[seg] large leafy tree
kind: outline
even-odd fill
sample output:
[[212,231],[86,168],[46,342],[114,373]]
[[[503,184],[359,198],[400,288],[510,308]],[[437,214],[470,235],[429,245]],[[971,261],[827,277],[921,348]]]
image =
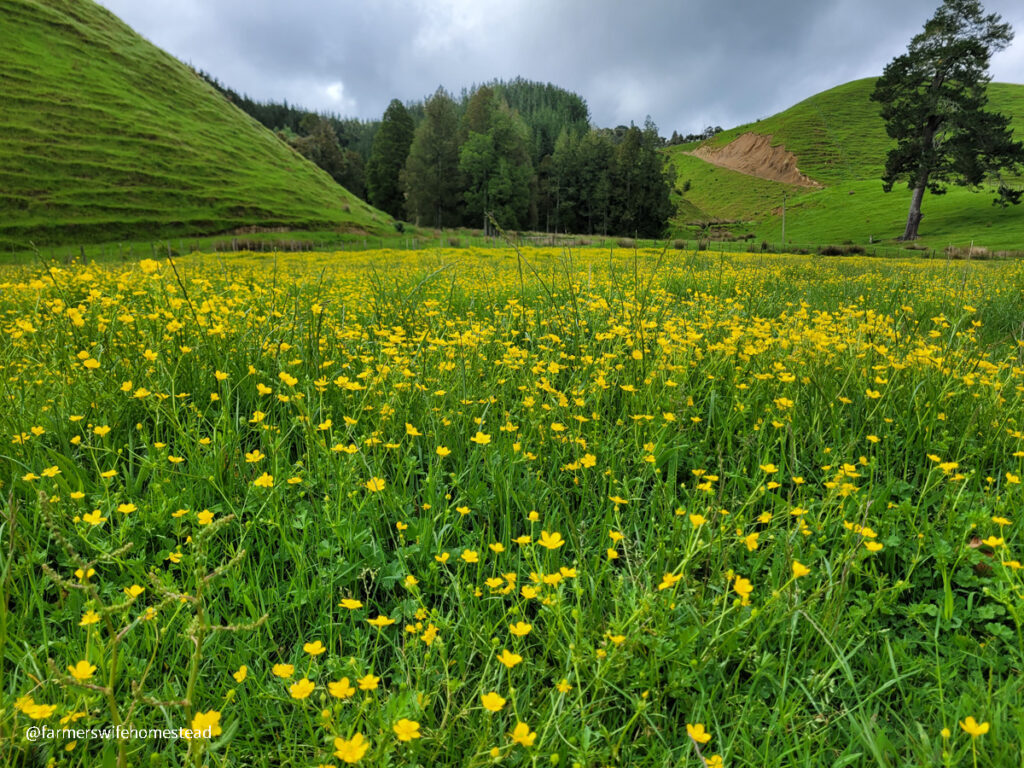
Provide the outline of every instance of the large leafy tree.
[[921,32],[911,40],[907,52],[888,63],[870,98],[880,103],[888,134],[897,143],[887,157],[882,187],[888,192],[899,181],[905,181],[913,192],[903,240],[916,239],[921,218],[921,203],[926,190],[942,195],[949,183],[977,188],[988,179],[998,179],[997,204],[1020,203],[1021,193],[1000,180],[1002,171],[1011,171],[1024,162],[1024,145],[1013,140],[1008,117],[986,110],[989,62],[993,53],[1005,48],[1013,39],[1012,29],[995,14],[986,15],[978,0],[945,0]]
[[384,113],[380,126],[374,138],[369,159],[366,165],[366,183],[369,201],[375,206],[396,218],[401,217],[405,207],[404,189],[400,181],[400,174],[405,166],[414,134],[414,122],[408,111],[400,101],[393,99]]

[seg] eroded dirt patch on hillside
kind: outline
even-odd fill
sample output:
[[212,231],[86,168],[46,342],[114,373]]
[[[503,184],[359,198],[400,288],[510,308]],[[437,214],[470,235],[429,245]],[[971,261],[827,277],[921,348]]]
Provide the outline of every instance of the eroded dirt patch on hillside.
[[782,145],[771,146],[771,136],[747,132],[723,147],[717,148],[702,146],[690,153],[712,164],[742,173],[773,181],[808,187],[819,188],[823,186],[801,173],[797,167],[797,158]]

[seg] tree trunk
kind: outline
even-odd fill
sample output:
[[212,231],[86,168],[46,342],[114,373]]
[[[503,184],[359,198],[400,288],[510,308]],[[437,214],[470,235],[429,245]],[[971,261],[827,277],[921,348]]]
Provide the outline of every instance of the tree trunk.
[[898,239],[901,241],[909,241],[916,240],[918,236],[918,228],[922,217],[921,208],[921,204],[926,186],[927,178],[919,179],[913,193],[904,234]]

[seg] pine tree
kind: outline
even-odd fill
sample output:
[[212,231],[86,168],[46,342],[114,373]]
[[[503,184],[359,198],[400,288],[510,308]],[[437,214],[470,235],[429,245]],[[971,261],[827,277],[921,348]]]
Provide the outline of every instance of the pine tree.
[[380,126],[374,138],[370,155],[365,171],[368,200],[375,206],[396,218],[401,217],[405,209],[404,190],[400,181],[400,173],[405,166],[415,132],[412,117],[400,101],[393,99],[384,113]]
[[550,226],[557,232],[581,232],[576,210],[579,203],[580,191],[579,187],[580,175],[579,138],[563,128],[556,141],[547,169],[544,191],[546,200],[550,209]]
[[355,151],[341,148],[336,131],[326,119],[314,116],[314,119],[305,121],[303,128],[308,131],[308,135],[290,137],[289,142],[298,152],[324,170],[338,183],[354,194],[363,197],[365,193],[364,182],[364,168],[362,159]]
[[612,227],[611,219],[612,175],[615,149],[610,138],[606,134],[592,130],[581,138],[576,158],[578,165],[577,193],[579,202],[577,208],[577,222],[589,234],[608,234]]
[[[459,156],[459,166],[464,178],[464,194],[467,221],[474,224],[479,222],[486,230],[492,214],[502,227],[517,228],[527,225],[530,209],[533,172],[530,157],[527,128],[521,119],[503,102],[494,102],[490,109],[478,108]],[[476,128],[484,128],[487,132],[479,132]],[[486,126],[482,121],[486,116]]]
[[[1005,48],[1013,39],[1012,29],[995,14],[985,15],[978,0],[946,0],[902,54],[887,65],[871,97],[880,104],[888,135],[898,143],[887,156],[882,188],[887,192],[899,181],[905,180],[913,193],[905,230],[900,240],[915,240],[922,216],[921,205],[925,190],[941,195],[949,183],[976,188],[991,177],[1024,164],[1024,145],[1013,140],[1008,117],[985,110],[990,55]],[[997,204],[1020,203],[1021,193],[999,180]]]
[[460,190],[458,134],[458,120],[455,104],[450,95],[441,87],[424,105],[424,119],[416,129],[403,174],[404,186],[407,192],[406,207],[409,218],[417,224],[439,227],[456,225],[459,221]]

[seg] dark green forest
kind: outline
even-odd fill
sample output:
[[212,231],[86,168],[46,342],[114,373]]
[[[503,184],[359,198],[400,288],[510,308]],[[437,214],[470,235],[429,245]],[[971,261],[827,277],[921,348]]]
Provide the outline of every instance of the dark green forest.
[[425,100],[405,103],[393,99],[380,120],[363,120],[313,112],[285,102],[259,102],[231,89],[206,72],[198,73],[227,98],[333,177],[340,184],[400,221],[435,227],[469,227],[489,229],[491,214],[501,228],[652,237],[663,235],[672,211],[670,192],[674,183],[673,171],[661,149],[666,143],[649,117],[642,127],[620,125],[613,129],[593,127],[584,98],[554,85],[521,79],[498,80],[464,89],[458,99],[441,87]]

